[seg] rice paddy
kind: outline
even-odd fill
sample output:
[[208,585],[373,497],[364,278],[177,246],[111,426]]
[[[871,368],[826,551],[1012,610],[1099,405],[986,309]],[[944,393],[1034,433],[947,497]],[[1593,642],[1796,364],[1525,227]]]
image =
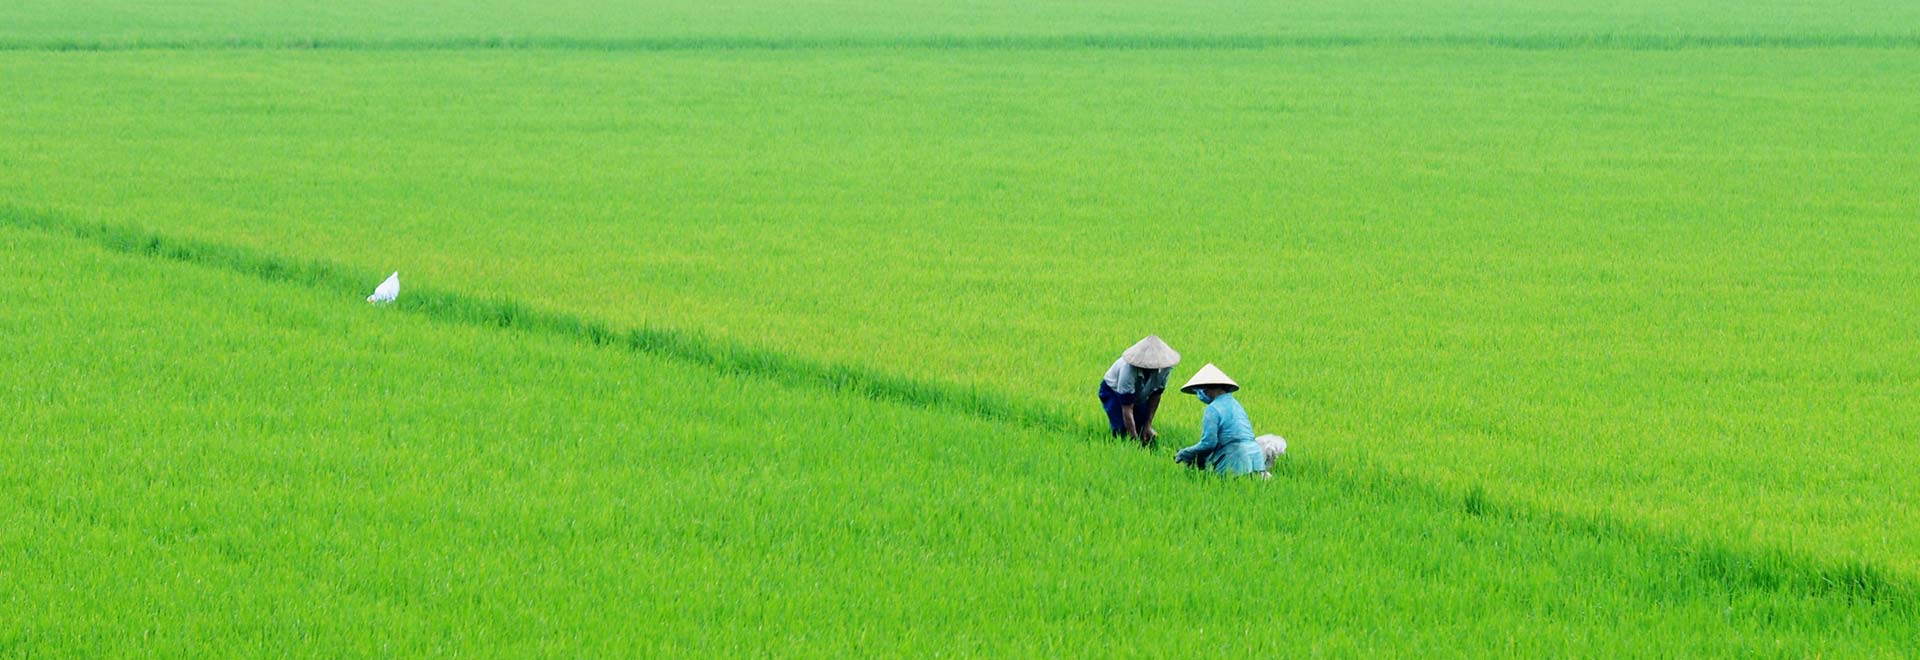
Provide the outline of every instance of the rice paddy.
[[[8,344],[0,369],[0,585],[0,651],[39,655],[339,652],[350,654],[1406,654],[1895,655],[1915,645],[1920,415],[1920,104],[1919,16],[1893,2],[1809,14],[1790,4],[1457,5],[1436,1],[1387,7],[981,5],[635,5],[483,3],[464,13],[428,5],[337,12],[318,5],[18,5],[1,10],[0,220]],[[1239,379],[1257,430],[1287,435],[1295,450],[1273,482],[1223,482],[1180,472],[1169,456],[1107,440],[1093,382],[1121,348],[1157,332],[1187,356],[1175,380],[1212,361]],[[1198,404],[1169,397],[1162,444],[1183,445],[1197,432]],[[407,286],[391,308],[361,302],[394,269]]]

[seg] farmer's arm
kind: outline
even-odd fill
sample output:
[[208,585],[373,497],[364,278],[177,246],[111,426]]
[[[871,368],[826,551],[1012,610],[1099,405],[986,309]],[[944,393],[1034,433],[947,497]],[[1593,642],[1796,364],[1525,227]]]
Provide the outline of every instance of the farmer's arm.
[[1157,432],[1152,425],[1157,416],[1157,411],[1166,388],[1172,369],[1168,367],[1151,371],[1143,383],[1137,387],[1136,396],[1141,398],[1142,409],[1140,414],[1136,416],[1136,424],[1139,428],[1139,436],[1143,441],[1152,442],[1157,440]]
[[1203,461],[1206,456],[1218,448],[1220,443],[1220,434],[1218,430],[1220,419],[1219,413],[1210,405],[1203,414],[1202,435],[1198,443],[1179,451],[1176,455],[1175,460],[1183,463],[1196,463],[1196,467],[1201,467],[1196,461]]
[[1148,398],[1144,406],[1148,422],[1139,431],[1138,435],[1143,439],[1152,440],[1157,438],[1157,432],[1153,427],[1153,420],[1157,418],[1157,410],[1161,402],[1164,389],[1154,391]]
[[1134,379],[1124,374],[1113,387],[1119,405],[1120,417],[1125,435],[1129,437],[1138,437],[1139,433],[1136,422],[1135,407],[1139,400],[1135,387]]

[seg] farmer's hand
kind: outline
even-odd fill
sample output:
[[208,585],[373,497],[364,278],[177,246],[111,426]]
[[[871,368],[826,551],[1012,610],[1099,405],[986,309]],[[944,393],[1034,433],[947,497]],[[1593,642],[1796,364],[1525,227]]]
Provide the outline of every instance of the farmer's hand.
[[1141,439],[1147,442],[1153,442],[1157,441],[1158,435],[1156,430],[1149,426],[1141,432]]

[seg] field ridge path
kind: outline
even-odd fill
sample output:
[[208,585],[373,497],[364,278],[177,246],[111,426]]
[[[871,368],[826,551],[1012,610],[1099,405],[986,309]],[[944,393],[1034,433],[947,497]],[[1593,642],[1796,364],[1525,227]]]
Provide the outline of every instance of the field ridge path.
[[[544,310],[507,298],[484,299],[430,288],[410,287],[391,307],[444,322],[542,334],[694,364],[724,373],[764,379],[791,386],[857,394],[875,401],[957,413],[1093,443],[1103,440],[1105,429],[1080,424],[1061,414],[1024,407],[991,392],[898,377],[870,369],[824,363],[682,330],[643,327],[621,330],[576,315]],[[1871,604],[1879,614],[1909,623],[1920,623],[1920,580],[1864,560],[1839,561],[1772,548],[1737,547],[1714,538],[1703,539],[1595,514],[1577,514],[1514,498],[1495,498],[1478,485],[1456,492],[1412,474],[1366,463],[1344,465],[1291,461],[1276,470],[1284,476],[1323,479],[1385,494],[1381,499],[1438,502],[1457,507],[1462,515],[1499,517],[1519,524],[1542,525],[1555,532],[1614,539],[1651,548],[1693,568],[1698,578],[1733,591],[1783,591],[1816,598],[1838,598]],[[250,248],[167,236],[134,226],[83,222],[58,213],[0,204],[0,224],[74,238],[118,252],[233,272],[267,281],[294,283],[341,295],[344,305],[360,300],[380,274],[320,260],[295,260]]]

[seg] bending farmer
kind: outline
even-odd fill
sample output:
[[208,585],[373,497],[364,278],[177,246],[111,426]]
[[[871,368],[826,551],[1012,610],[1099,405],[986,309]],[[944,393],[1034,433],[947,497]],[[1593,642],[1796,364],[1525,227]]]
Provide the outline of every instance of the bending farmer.
[[1258,474],[1268,477],[1265,453],[1256,440],[1248,417],[1244,409],[1232,396],[1240,387],[1210,362],[1182,387],[1183,392],[1195,394],[1206,407],[1203,416],[1201,437],[1198,443],[1180,450],[1175,457],[1176,461],[1197,468],[1208,468],[1228,475]]
[[1165,389],[1172,367],[1178,364],[1180,356],[1156,335],[1150,335],[1126,350],[1107,371],[1099,390],[1099,398],[1107,414],[1112,434],[1136,439],[1144,446],[1155,446],[1158,436],[1151,424]]

